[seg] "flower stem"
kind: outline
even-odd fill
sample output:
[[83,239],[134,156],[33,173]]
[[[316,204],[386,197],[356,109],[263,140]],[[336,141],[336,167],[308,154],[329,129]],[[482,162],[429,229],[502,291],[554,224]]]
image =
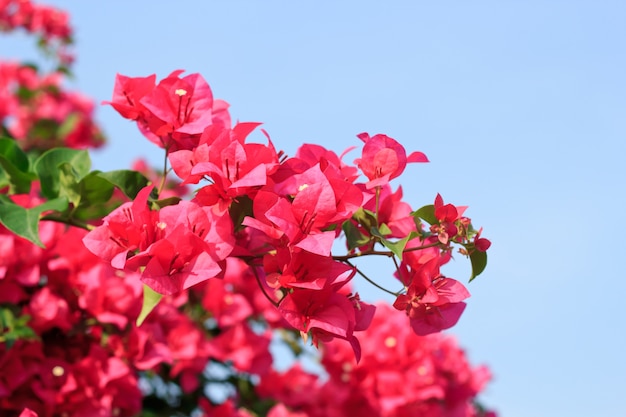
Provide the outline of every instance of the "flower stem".
[[252,270],[257,281],[257,283],[265,296],[271,304],[278,308],[279,307],[279,303],[273,300],[267,292],[265,288],[265,287],[261,281],[257,271],[255,267],[253,265],[249,265]]
[[397,297],[400,293],[397,293],[387,289],[383,287],[371,279],[366,275],[357,267],[353,264],[347,260],[343,261],[350,266],[356,269],[356,272],[368,282],[377,288],[389,294]]
[[47,214],[49,215],[42,216],[40,220],[52,221],[65,224],[76,227],[81,228],[88,231],[95,229],[95,226],[73,219],[68,219],[56,216],[53,214]]
[[[345,262],[351,259],[360,257],[368,255],[373,255],[384,256],[392,258],[394,257],[394,253],[390,251],[384,251],[368,250],[366,251],[352,254],[348,254],[340,256],[333,256],[334,260]],[[404,252],[408,252],[422,250],[441,245],[441,243],[439,242],[429,244],[420,246],[412,248],[405,249]]]
[[167,148],[164,155],[164,159],[162,176],[160,184],[158,188],[158,194],[160,195],[162,191],[165,186],[167,174],[168,174],[167,163],[168,159],[167,158],[168,152]]

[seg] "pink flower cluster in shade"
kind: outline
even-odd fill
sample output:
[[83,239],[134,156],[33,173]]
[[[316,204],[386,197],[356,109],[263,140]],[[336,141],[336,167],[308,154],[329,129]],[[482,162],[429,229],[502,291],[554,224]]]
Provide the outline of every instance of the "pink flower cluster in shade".
[[[222,279],[209,281],[194,287],[193,292],[165,298],[139,328],[135,323],[141,307],[142,287],[138,273],[117,271],[86,250],[82,242],[86,231],[50,222],[41,224],[41,237],[47,248],[42,249],[0,227],[0,247],[3,254],[24,254],[24,256],[2,256],[0,267],[0,306],[10,305],[18,315],[30,315],[29,324],[37,338],[22,338],[12,345],[0,344],[0,409],[15,415],[25,407],[42,417],[62,415],[72,417],[95,415],[134,416],[141,410],[143,394],[138,387],[139,376],[144,372],[156,373],[177,382],[185,393],[202,391],[199,378],[209,361],[229,361],[238,372],[262,375],[269,372],[272,362],[269,346],[272,332],[268,329],[261,333],[252,331],[248,324],[250,317],[265,318],[268,323],[279,326],[283,323],[273,307],[261,293],[248,266],[233,258],[225,261]],[[194,304],[219,323],[220,335],[207,334],[201,319],[193,320],[183,308]],[[18,195],[13,199],[27,207],[41,203],[35,195]]]
[[0,123],[6,126],[9,135],[19,142],[22,149],[43,151],[62,146],[78,149],[95,148],[104,144],[104,136],[93,119],[94,105],[93,101],[79,93],[65,90],[62,85],[65,75],[59,72],[41,75],[31,66],[8,62],[0,62]]
[[[364,416],[407,416],[417,412],[427,416],[496,416],[492,414],[480,414],[471,403],[490,378],[486,368],[471,368],[462,352],[451,339],[437,335],[419,337],[406,326],[401,313],[385,305],[378,305],[376,315],[362,337],[361,361],[356,365],[351,346],[328,341],[322,350],[322,363],[330,378],[323,384],[317,376],[305,372],[297,365],[283,374],[272,370],[273,359],[269,352],[273,329],[289,329],[291,323],[285,321],[256,284],[255,270],[242,260],[230,256],[226,261],[220,279],[208,280],[159,304],[140,328],[135,325],[141,302],[142,291],[138,273],[117,271],[90,253],[80,244],[85,232],[53,223],[43,223],[41,235],[48,248],[43,250],[1,229],[0,246],[9,253],[29,253],[33,256],[4,261],[0,278],[1,303],[10,303],[32,318],[29,324],[37,334],[37,340],[21,340],[11,347],[0,345],[0,409],[15,415],[27,408],[20,416],[52,417],[58,415],[73,417],[92,415],[134,416],[140,411],[143,394],[138,388],[138,380],[142,372],[148,371],[177,382],[185,393],[202,392],[199,376],[210,360],[231,364],[237,371],[259,376],[256,395],[276,402],[269,412],[269,416],[351,416],[357,411]],[[198,406],[206,415],[253,416],[234,396],[219,406],[200,395]],[[201,323],[207,316],[213,319],[220,330],[217,335],[207,334]],[[199,306],[206,315],[192,320],[184,308]],[[261,332],[252,329],[250,323],[261,318],[270,326]],[[35,204],[34,197],[21,196],[21,201]]]
[[492,377],[485,366],[472,367],[453,338],[439,334],[419,337],[402,324],[401,313],[384,304],[378,304],[377,314],[371,325],[364,333],[362,358],[358,366],[351,360],[352,352],[344,345],[336,343],[324,346],[322,364],[328,376],[324,379],[306,372],[298,363],[283,373],[274,371],[262,380],[258,388],[259,395],[278,400],[268,416],[346,417],[356,415],[366,417],[402,417],[406,416],[443,417],[495,417],[495,413],[482,411],[474,407],[473,400]]
[[69,22],[69,15],[64,11],[52,6],[36,4],[28,0],[0,0],[0,31],[8,32],[21,29],[38,37],[45,47],[53,52],[62,64],[67,65],[71,64],[74,59],[72,54],[68,51],[68,47],[72,42],[73,30]]

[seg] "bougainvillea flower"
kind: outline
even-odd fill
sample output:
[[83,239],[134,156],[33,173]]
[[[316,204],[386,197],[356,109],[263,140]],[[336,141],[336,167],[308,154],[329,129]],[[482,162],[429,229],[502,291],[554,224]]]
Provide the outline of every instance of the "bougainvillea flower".
[[214,214],[210,208],[197,206],[194,202],[182,201],[177,205],[167,206],[158,211],[157,227],[161,233],[158,239],[143,251],[129,258],[126,262],[126,267],[132,270],[143,269],[141,280],[159,294],[174,294],[205,280],[216,276],[222,270],[217,262],[226,258],[233,249],[234,241],[231,217]]
[[316,347],[319,342],[328,342],[335,338],[343,339],[349,342],[358,361],[361,353],[360,343],[353,333],[357,324],[357,319],[355,311],[356,305],[351,302],[349,298],[330,290],[317,290],[299,289],[286,295],[279,305],[279,310],[287,322],[306,337],[309,332]]
[[156,240],[158,217],[158,212],[150,211],[147,203],[148,197],[152,190],[152,185],[142,189],[137,195],[134,201],[123,204],[108,215],[103,220],[103,224],[91,231],[83,238],[83,242],[90,251],[102,259],[111,263],[114,268],[124,269],[127,258],[137,251],[143,251]]
[[267,145],[258,143],[244,143],[243,139],[259,124],[239,124],[228,134],[223,134],[208,147],[207,151],[201,150],[206,156],[199,154],[200,148],[194,151],[194,164],[190,172],[190,178],[206,177],[210,179],[212,183],[199,190],[195,198],[204,205],[213,205],[219,203],[230,205],[231,201],[240,196],[254,197],[256,191],[268,183],[268,178],[279,166],[278,155],[269,137]]
[[401,264],[398,272],[402,278],[401,279],[407,288],[406,293],[399,295],[394,303],[396,309],[407,312],[412,327],[417,334],[423,335],[443,330],[453,326],[458,320],[465,307],[464,300],[470,296],[465,286],[456,280],[442,276],[439,271],[441,259],[434,258],[414,269],[409,269],[406,263]]
[[370,181],[366,184],[368,189],[383,185],[387,183],[392,179],[398,177],[404,170],[408,162],[428,162],[427,156],[420,152],[413,152],[407,157],[404,147],[394,139],[382,134],[378,134],[372,137],[365,133],[357,135],[365,144],[362,153],[362,157],[356,160],[355,164],[361,169],[363,173]]
[[32,296],[27,312],[32,316],[29,325],[39,333],[41,333],[54,327],[56,327],[64,331],[69,331],[73,326],[75,319],[72,315],[66,300],[60,297],[51,291],[50,287],[43,287]]
[[156,78],[155,74],[145,77],[128,77],[117,73],[115,81],[113,96],[111,101],[105,101],[101,104],[110,104],[122,117],[132,120],[138,120],[147,118],[147,109],[141,102],[142,98],[152,92],[155,88]]
[[333,260],[331,256],[324,256],[305,251],[295,251],[284,248],[280,248],[264,257],[264,269],[267,275],[266,279],[270,287],[322,289],[331,286],[341,286],[350,280],[356,273],[355,269],[341,262]]
[[277,183],[289,182],[291,179],[294,183],[292,176],[299,174],[316,165],[319,164],[321,170],[327,178],[331,179],[335,178],[352,183],[357,179],[359,175],[356,167],[344,163],[341,159],[346,153],[355,147],[347,149],[340,157],[333,151],[327,149],[319,145],[311,144],[303,144],[298,148],[294,157],[286,160],[281,166],[281,171],[274,177]]
[[[292,174],[275,184],[273,189],[276,193],[294,196],[294,208],[298,205],[305,206],[308,212],[314,205],[321,205],[315,209],[316,217],[316,227],[322,229],[331,223],[341,223],[352,216],[361,206],[365,199],[364,194],[359,187],[353,184],[340,174],[339,170],[329,169],[330,165],[324,159],[303,171],[298,173],[299,168],[293,170]],[[284,168],[278,177],[283,177],[286,173]],[[308,188],[313,184],[318,189]],[[326,164],[326,170],[321,166]],[[319,197],[314,193],[319,192]],[[296,203],[297,198],[300,202]]]
[[213,339],[212,338],[209,350],[212,357],[224,361],[232,361],[235,368],[240,371],[258,375],[262,375],[266,373],[270,370],[272,363],[272,357],[269,350],[269,346],[271,339],[271,332],[266,332],[259,334],[254,333],[248,325],[242,322],[226,330]]
[[448,244],[448,241],[459,235],[459,230],[456,223],[459,220],[463,218],[461,217],[467,208],[466,206],[455,206],[452,204],[444,204],[443,199],[440,194],[437,194],[434,202],[435,216],[440,224],[431,225],[431,232],[436,233],[440,242],[444,244]]
[[20,417],[38,417],[38,414],[28,408],[25,408],[19,416]]
[[207,280],[204,290],[204,295],[202,299],[202,305],[206,310],[211,312],[212,316],[217,322],[219,326],[226,328],[245,321],[249,317],[253,315],[252,307],[244,295],[235,291],[232,284],[228,283],[223,279]]
[[[326,191],[321,183],[303,187],[292,203],[286,198],[270,192],[261,190],[257,193],[253,203],[254,217],[247,216],[243,221],[244,225],[261,230],[273,239],[279,239],[285,235],[289,244],[319,255],[328,256],[335,238],[335,232],[320,231],[320,225],[326,225],[324,218],[329,214],[329,210],[335,211],[334,194],[331,189]],[[332,198],[332,202],[327,201]]]
[[[381,187],[379,195],[377,212],[379,224],[386,224],[392,232],[387,237],[403,238],[409,235],[411,232],[416,231],[416,224],[412,214],[412,210],[409,204],[403,201],[403,191],[401,186],[393,193],[388,183]],[[376,199],[372,198],[362,207],[376,213]]]
[[[110,356],[106,350],[96,344],[92,344],[88,355],[76,362],[68,373],[65,383],[58,392],[63,399],[63,410],[68,415],[120,415],[127,416],[134,415],[141,410],[141,401],[142,395],[137,384],[137,377],[122,359]],[[85,387],[92,388],[86,391]]]
[[267,417],[309,417],[305,412],[289,410],[284,404],[280,403],[273,406],[268,412]]
[[[233,142],[237,142],[240,146],[244,145],[246,137],[261,123],[237,123],[232,129],[219,125],[210,125],[204,130],[195,146],[191,149],[184,149],[169,153],[168,158],[174,171],[185,183],[195,184],[206,176],[215,181],[214,175],[219,178],[223,177],[228,178],[231,183],[244,176],[241,165],[250,165],[254,160],[258,166],[266,159],[263,154],[255,155],[249,152],[242,152],[241,147],[231,147],[229,152],[224,152]],[[270,140],[269,147],[273,151],[273,146]],[[204,167],[195,167],[200,164],[205,164]],[[250,171],[250,166],[245,171]]]
[[233,226],[230,217],[215,213],[208,207],[201,207],[194,202],[182,201],[175,205],[167,206],[158,211],[150,211],[146,203],[151,187],[146,187],[138,195],[135,201],[121,206],[106,217],[103,224],[87,234],[83,240],[87,248],[102,259],[109,261],[115,269],[142,270],[141,280],[157,292],[163,294],[173,294],[217,275],[221,270],[218,262],[226,258],[232,250],[234,245]]
[[491,245],[491,243],[489,239],[483,238],[480,237],[482,232],[482,228],[480,228],[478,232],[476,234],[474,238],[474,244],[477,250],[484,252],[488,250]]
[[141,99],[141,103],[154,115],[160,120],[150,127],[155,134],[160,136],[173,132],[192,134],[201,134],[205,128],[212,124],[213,95],[208,84],[200,74],[190,74],[182,78],[179,76],[185,71],[177,69],[165,78],[148,94]]
[[113,270],[110,266],[104,263],[100,263],[91,268],[78,274],[77,285],[80,289],[81,293],[78,299],[80,307],[91,313],[100,323],[110,323],[123,330],[128,323],[136,319],[140,311],[142,293],[142,289],[138,273]]
[[181,78],[182,70],[176,70],[155,85],[155,75],[144,77],[129,77],[117,74],[112,101],[103,103],[109,104],[124,117],[136,121],[141,132],[153,143],[170,151],[181,149],[193,149],[197,144],[200,136],[205,129],[214,124],[223,127],[230,127],[231,120],[228,111],[228,103],[222,100],[214,100],[210,87],[200,74],[191,74]]
[[309,397],[293,393],[272,375],[261,381],[259,393],[265,397],[275,398],[292,408],[305,411],[309,415],[321,416],[325,415],[342,416],[358,415],[387,417],[432,416],[481,416],[494,415],[476,411],[473,401],[490,376],[483,366],[471,367],[466,356],[453,338],[440,334],[419,337],[404,324],[399,312],[382,303],[377,306],[377,314],[369,327],[362,335],[362,359],[358,365],[354,364],[351,349],[344,343],[325,344],[322,363],[329,376],[323,387],[317,387],[306,379],[309,374],[295,373],[293,378],[286,378],[290,371],[280,376],[286,380],[293,380],[294,390],[302,387]]

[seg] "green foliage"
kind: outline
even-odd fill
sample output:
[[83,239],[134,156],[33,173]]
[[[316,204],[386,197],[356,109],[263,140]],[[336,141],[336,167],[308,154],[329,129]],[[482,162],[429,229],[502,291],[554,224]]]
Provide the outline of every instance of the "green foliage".
[[11,194],[29,193],[31,183],[36,177],[31,171],[30,162],[27,155],[20,149],[15,140],[7,138],[0,138],[0,164],[3,169],[0,173],[0,188],[8,186]]
[[152,310],[157,306],[161,299],[162,299],[163,295],[158,293],[153,290],[148,286],[144,284],[143,287],[143,299],[142,308],[136,322],[137,326],[141,325]]
[[372,239],[368,236],[364,235],[358,227],[350,220],[343,222],[342,228],[344,233],[346,237],[348,249],[351,251],[359,247],[367,245]]
[[99,172],[98,176],[106,180],[124,193],[124,195],[130,199],[134,199],[139,191],[143,188],[148,185],[149,182],[147,178],[138,172],[130,170],[113,170],[115,171],[103,172]]
[[5,195],[0,195],[0,223],[17,235],[22,237],[43,248],[44,246],[39,237],[39,223],[42,213],[52,210],[57,211],[65,211],[68,206],[68,202],[66,198],[57,198],[32,208],[27,209],[14,203]]
[[0,188],[9,187],[9,195],[30,193],[32,182],[39,180],[41,192],[49,201],[36,207],[27,209],[16,204],[6,195],[0,195],[0,223],[16,234],[38,245],[43,247],[38,234],[39,222],[42,218],[87,227],[83,222],[104,217],[119,205],[122,200],[113,196],[116,188],[122,192],[128,199],[134,199],[139,191],[150,183],[141,173],[129,170],[118,170],[107,172],[91,171],[91,161],[87,151],[64,148],[54,148],[42,154],[31,163],[29,155],[22,151],[15,140],[8,138],[0,138],[0,181]]
[[435,215],[435,210],[434,205],[430,204],[432,205],[427,205],[422,207],[416,211],[412,213],[416,223],[419,225],[420,219],[426,221],[428,224],[433,225],[439,223]]
[[487,252],[480,251],[475,248],[469,252],[469,255],[472,268],[472,273],[470,278],[470,282],[483,272],[487,264]]
[[0,343],[5,344],[9,348],[17,341],[21,339],[36,339],[37,336],[31,327],[27,326],[31,316],[25,315],[15,316],[13,311],[7,307],[0,307]]
[[[76,182],[88,174],[91,166],[91,161],[88,152],[84,150],[78,150],[66,148],[54,148],[41,155],[34,163],[34,169],[40,181],[42,194],[48,198],[56,198],[63,192],[72,194],[72,190],[68,189],[67,185],[73,182],[67,176],[73,176]],[[63,175],[63,183],[67,186],[63,191],[61,190],[62,182]],[[68,166],[72,169],[63,168]]]
[[362,225],[366,230],[370,230],[373,227],[377,227],[377,219],[376,214],[368,210],[361,207],[354,213],[353,218],[356,222]]
[[371,230],[372,235],[377,237],[382,244],[401,260],[402,260],[402,256],[407,243],[415,235],[412,233],[404,238],[394,242],[386,239],[385,236],[391,233],[391,230],[387,226],[383,224],[380,229],[373,227]]

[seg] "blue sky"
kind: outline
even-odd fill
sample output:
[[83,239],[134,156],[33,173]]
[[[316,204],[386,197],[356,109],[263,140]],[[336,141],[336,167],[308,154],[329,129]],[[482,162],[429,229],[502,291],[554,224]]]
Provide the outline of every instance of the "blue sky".
[[[626,3],[619,1],[478,1],[468,2],[375,1],[308,2],[255,1],[99,2],[51,1],[72,13],[77,33],[76,87],[100,101],[111,97],[115,73],[141,77],[155,72],[159,78],[178,68],[203,73],[216,96],[229,101],[234,119],[263,122],[276,146],[292,154],[302,142],[319,143],[338,152],[359,143],[356,133],[387,133],[411,150],[426,152],[432,163],[410,166],[400,181],[413,208],[430,203],[439,191],[447,202],[471,206],[467,213],[493,242],[487,271],[468,286],[472,296],[461,322],[453,329],[474,362],[490,364],[495,379],[482,398],[506,417],[625,416],[626,408],[623,391],[626,372],[626,313],[623,308],[626,285],[622,255],[626,141]],[[118,116],[110,107],[101,107],[97,113],[111,144],[92,158],[97,169],[127,168],[137,156],[146,156],[155,164],[161,163],[161,152],[141,137],[134,125]],[[35,54],[19,40],[0,40],[1,55],[21,57]],[[459,258],[446,273],[463,281],[469,276],[469,263]],[[385,279],[389,269],[372,264],[373,275]],[[364,298],[381,298],[381,293],[362,287]]]

